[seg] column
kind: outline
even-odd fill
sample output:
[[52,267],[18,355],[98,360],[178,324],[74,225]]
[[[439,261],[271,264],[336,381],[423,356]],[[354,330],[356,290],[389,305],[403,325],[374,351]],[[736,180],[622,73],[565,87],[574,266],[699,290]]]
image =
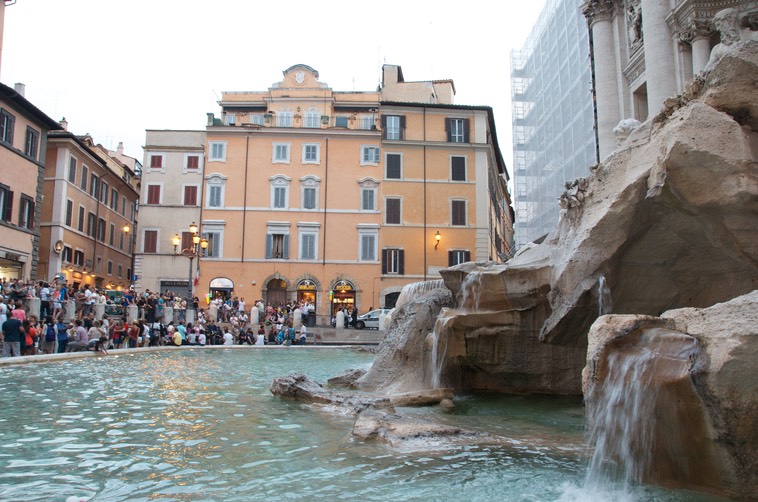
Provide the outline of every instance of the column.
[[161,320],[164,324],[168,325],[169,323],[174,321],[174,311],[173,307],[169,306],[164,306],[163,311],[163,316]]
[[34,297],[27,300],[27,306],[28,308],[27,317],[32,315],[39,319],[41,307],[41,301],[39,297]]
[[126,312],[127,322],[130,323],[139,318],[139,309],[137,305],[133,304],[132,305],[128,305],[126,308]]
[[674,71],[675,61],[673,47],[673,39],[665,19],[670,10],[668,0],[641,0],[642,25],[648,100],[649,117],[656,115],[662,108],[664,100],[677,94],[676,81]]
[[615,11],[615,3],[602,0],[587,0],[582,7],[583,12],[589,21],[593,40],[593,63],[595,75],[595,84],[599,154],[601,161],[616,148],[616,138],[612,129],[617,126],[621,119],[619,104],[618,72],[616,61],[612,19]]
[[693,74],[696,75],[704,69],[710,58],[711,49],[710,44],[710,32],[696,32],[695,37],[691,42],[692,52]]
[[65,321],[72,321],[76,319],[75,300],[69,300],[64,302],[63,301],[64,313],[64,317]]
[[192,307],[187,307],[185,311],[185,325],[188,324],[193,324],[194,326],[195,320],[195,311]]

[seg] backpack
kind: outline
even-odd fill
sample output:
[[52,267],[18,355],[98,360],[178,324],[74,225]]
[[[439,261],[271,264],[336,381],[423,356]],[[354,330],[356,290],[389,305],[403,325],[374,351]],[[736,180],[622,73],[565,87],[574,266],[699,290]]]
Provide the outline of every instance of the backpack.
[[54,325],[48,325],[47,328],[45,336],[45,341],[48,342],[54,342],[56,339],[56,330]]

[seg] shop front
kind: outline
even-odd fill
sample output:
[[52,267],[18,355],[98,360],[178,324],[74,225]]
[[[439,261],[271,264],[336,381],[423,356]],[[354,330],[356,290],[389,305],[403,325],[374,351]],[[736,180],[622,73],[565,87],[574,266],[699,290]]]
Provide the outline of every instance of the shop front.
[[298,304],[302,304],[306,302],[310,303],[315,305],[316,300],[316,296],[317,286],[312,280],[308,279],[304,279],[298,283],[297,288],[297,298]]
[[209,286],[210,291],[209,295],[210,299],[220,298],[225,301],[231,296],[234,289],[234,283],[231,279],[220,277],[212,279]]
[[6,251],[0,251],[0,279],[10,280],[13,279],[24,279],[23,270],[24,261],[26,257],[23,255]]
[[351,311],[355,304],[356,295],[355,286],[348,281],[340,280],[333,287],[330,294],[331,300],[331,309],[332,315],[336,315],[338,311],[348,307]]

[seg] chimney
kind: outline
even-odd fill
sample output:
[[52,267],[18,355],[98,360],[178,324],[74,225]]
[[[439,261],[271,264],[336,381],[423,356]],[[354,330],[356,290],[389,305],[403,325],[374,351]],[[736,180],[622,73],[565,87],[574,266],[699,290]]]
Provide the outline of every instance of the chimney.
[[15,83],[14,85],[14,89],[21,97],[25,97],[25,84],[21,83]]
[[119,142],[117,148],[117,153],[119,156],[123,156],[124,152],[124,149],[123,142]]
[[207,126],[213,126],[214,124],[214,120],[215,118],[214,113],[207,113]]
[[67,131],[68,126],[68,122],[66,120],[64,116],[59,122],[59,124],[63,129]]

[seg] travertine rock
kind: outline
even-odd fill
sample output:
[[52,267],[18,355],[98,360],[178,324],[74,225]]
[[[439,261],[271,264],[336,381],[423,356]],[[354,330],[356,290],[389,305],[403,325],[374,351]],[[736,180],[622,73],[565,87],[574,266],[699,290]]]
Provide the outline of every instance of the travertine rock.
[[[661,317],[626,315],[603,316],[594,323],[589,335],[589,345],[583,383],[590,430],[608,418],[600,390],[620,375],[609,375],[610,362],[629,358],[630,366],[635,368],[634,381],[625,380],[630,389],[620,389],[626,397],[625,402],[631,409],[613,408],[619,422],[627,412],[646,405],[632,400],[631,385],[643,385],[644,396],[654,400],[644,425],[653,426],[649,441],[638,447],[648,452],[649,460],[640,470],[644,481],[679,487],[709,491],[740,498],[758,500],[758,380],[754,367],[758,359],[758,290],[746,295],[705,309],[688,308],[666,311]],[[640,352],[655,349],[655,364],[647,371],[640,371]],[[606,461],[623,462],[620,452],[608,451]],[[683,350],[694,343],[697,349],[691,351]],[[626,430],[627,436],[635,436],[635,432]]]

